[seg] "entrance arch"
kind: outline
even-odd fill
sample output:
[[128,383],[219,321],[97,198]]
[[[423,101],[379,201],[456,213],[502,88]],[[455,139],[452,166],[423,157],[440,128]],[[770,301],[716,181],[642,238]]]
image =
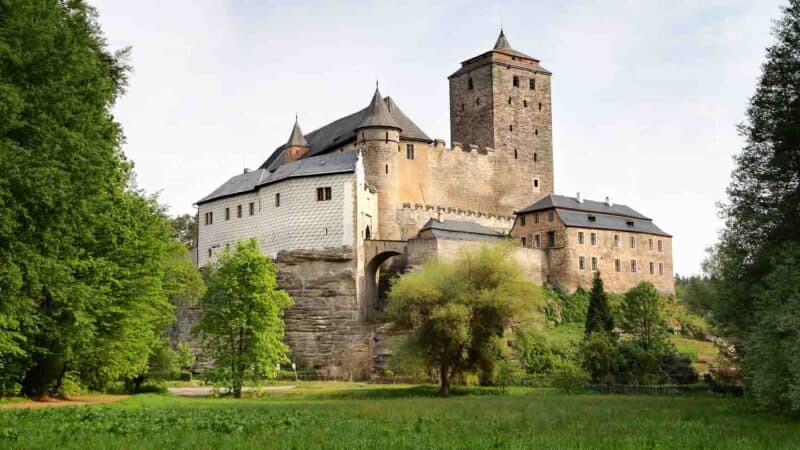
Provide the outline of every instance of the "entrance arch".
[[388,287],[388,282],[391,277],[406,270],[406,241],[380,240],[364,240],[363,292],[361,299],[363,313],[366,319],[371,321],[377,319],[385,304],[385,294]]

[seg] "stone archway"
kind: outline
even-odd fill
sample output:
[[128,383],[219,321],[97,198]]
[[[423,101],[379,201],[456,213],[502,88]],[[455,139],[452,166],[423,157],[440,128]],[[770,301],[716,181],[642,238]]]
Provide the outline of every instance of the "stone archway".
[[[383,310],[385,297],[385,290],[388,286],[387,281],[390,275],[383,274],[381,278],[381,270],[385,271],[389,268],[394,269],[394,273],[405,268],[405,263],[404,254],[396,250],[385,250],[373,256],[365,266],[364,272],[365,280],[364,303],[366,320],[371,321],[377,319],[379,315]],[[403,259],[397,264],[390,265],[385,264],[391,260],[398,257]]]

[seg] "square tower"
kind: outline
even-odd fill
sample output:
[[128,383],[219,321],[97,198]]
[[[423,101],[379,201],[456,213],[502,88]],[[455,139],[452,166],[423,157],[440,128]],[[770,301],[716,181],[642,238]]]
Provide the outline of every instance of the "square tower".
[[493,49],[461,63],[461,68],[449,77],[451,132],[451,140],[466,146],[471,144],[495,149],[497,156],[500,172],[514,178],[514,182],[497,180],[505,198],[519,208],[554,192],[551,99],[551,73],[539,65],[539,60],[511,48],[502,30]]

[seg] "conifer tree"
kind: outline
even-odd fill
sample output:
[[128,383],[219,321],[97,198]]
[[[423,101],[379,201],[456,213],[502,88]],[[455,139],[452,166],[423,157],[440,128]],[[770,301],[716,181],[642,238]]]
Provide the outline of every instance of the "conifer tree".
[[595,273],[592,284],[592,288],[589,295],[589,303],[586,320],[585,329],[585,333],[587,336],[594,332],[603,333],[611,333],[614,328],[614,320],[609,307],[607,295],[604,290],[603,282],[599,271]]

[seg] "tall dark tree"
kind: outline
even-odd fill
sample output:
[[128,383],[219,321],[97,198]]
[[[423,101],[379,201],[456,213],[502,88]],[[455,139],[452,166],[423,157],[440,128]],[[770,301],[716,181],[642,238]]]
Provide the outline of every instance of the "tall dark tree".
[[585,333],[587,336],[594,332],[605,333],[611,333],[614,328],[614,320],[609,305],[607,295],[604,290],[603,282],[599,270],[594,276],[591,290],[589,296],[589,303],[585,326]]
[[169,223],[154,198],[146,198],[132,185],[131,164],[119,150],[123,139],[121,128],[109,111],[126,84],[125,52],[110,52],[97,23],[96,12],[82,0],[1,0],[0,5],[0,389],[33,395],[56,394],[67,373],[92,386],[140,373],[166,325],[173,317],[170,298],[177,286],[164,287],[178,245],[172,238]]
[[[754,369],[769,362],[771,366],[797,364],[786,358],[786,352],[765,343],[783,343],[790,346],[800,341],[800,314],[797,309],[800,299],[796,290],[780,288],[777,273],[783,273],[788,261],[795,261],[797,245],[800,240],[800,0],[791,0],[774,27],[775,43],[767,49],[767,56],[758,85],[747,110],[747,122],[739,127],[746,140],[746,145],[738,156],[728,191],[728,201],[722,209],[726,224],[719,243],[706,266],[711,276],[719,282],[717,299],[713,308],[714,317],[735,344],[752,389]],[[761,405],[800,408],[800,394],[793,403],[788,399],[789,393],[778,389],[752,390]],[[753,345],[752,337],[758,335],[765,337],[764,333],[777,333],[776,339],[761,339],[760,345]],[[777,323],[765,321],[764,317],[777,316],[776,307],[781,309],[783,320]],[[800,385],[800,374],[795,373],[794,386]],[[780,299],[769,299],[778,294],[786,296]],[[789,369],[778,372],[788,374]]]

